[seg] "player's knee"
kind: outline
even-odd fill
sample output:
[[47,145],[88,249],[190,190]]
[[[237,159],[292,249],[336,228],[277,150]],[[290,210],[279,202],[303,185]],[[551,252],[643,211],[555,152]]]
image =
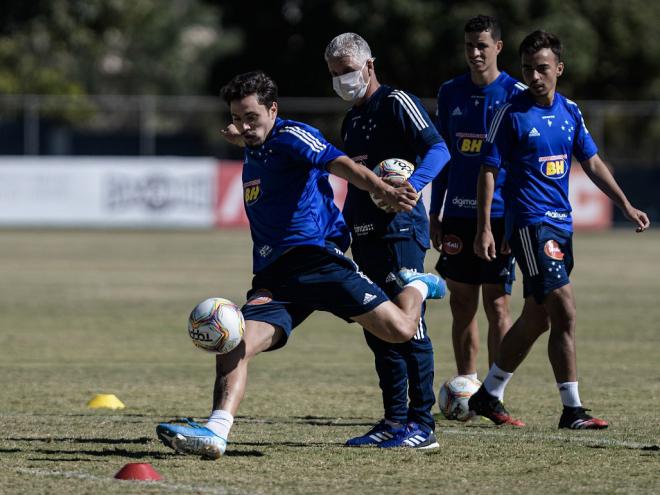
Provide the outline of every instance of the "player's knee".
[[419,324],[410,318],[406,318],[393,321],[389,329],[388,335],[391,343],[402,343],[411,340],[417,332]]
[[463,318],[472,318],[477,311],[478,302],[477,298],[472,297],[469,295],[452,292],[450,296],[450,307],[453,315]]
[[495,324],[496,325],[506,321],[509,319],[509,307],[508,302],[504,296],[496,299],[484,299],[484,309],[488,320],[491,325]]

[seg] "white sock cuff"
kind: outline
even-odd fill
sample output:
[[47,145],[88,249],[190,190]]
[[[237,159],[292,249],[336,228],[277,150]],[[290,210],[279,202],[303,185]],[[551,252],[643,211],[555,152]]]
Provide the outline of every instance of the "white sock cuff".
[[233,424],[234,418],[232,414],[225,410],[213,410],[209,417],[209,421],[214,421],[223,420],[229,423],[229,424]]
[[557,383],[557,385],[563,405],[570,407],[581,407],[581,401],[579,395],[578,386],[578,382],[576,381],[574,382],[569,382]]
[[222,410],[213,410],[206,425],[207,428],[220,437],[226,440],[228,440],[230,430],[233,424],[234,418],[228,411]]
[[419,291],[422,296],[423,300],[427,300],[426,299],[428,295],[428,287],[426,283],[420,280],[415,280],[405,285],[407,286],[404,287],[412,287]]
[[500,369],[494,362],[483,382],[483,386],[488,393],[496,397],[501,401],[503,401],[505,388],[513,375],[514,374]]

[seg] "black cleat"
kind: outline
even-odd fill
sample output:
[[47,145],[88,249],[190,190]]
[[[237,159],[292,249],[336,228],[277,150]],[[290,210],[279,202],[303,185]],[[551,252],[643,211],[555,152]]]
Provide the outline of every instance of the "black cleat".
[[501,401],[488,393],[482,385],[476,393],[471,396],[468,402],[469,409],[476,414],[483,416],[489,419],[497,425],[501,425],[506,424],[518,427],[524,427],[525,423],[512,417],[504,407]]
[[590,410],[582,407],[572,407],[564,406],[558,427],[561,429],[563,428],[570,429],[606,429],[610,424],[606,421],[598,418],[594,418],[585,412]]

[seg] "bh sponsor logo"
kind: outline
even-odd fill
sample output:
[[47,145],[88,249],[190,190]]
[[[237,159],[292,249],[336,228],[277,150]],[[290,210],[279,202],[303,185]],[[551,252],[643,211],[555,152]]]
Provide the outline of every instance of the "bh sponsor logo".
[[546,177],[552,179],[561,179],[568,173],[569,167],[567,163],[567,157],[566,153],[561,155],[556,155],[539,158],[541,173]]
[[562,252],[558,243],[554,240],[548,240],[544,246],[544,251],[547,256],[552,259],[559,261],[563,260],[564,256]]
[[256,179],[243,184],[244,194],[244,201],[247,206],[254,204],[259,198],[261,194],[260,179]]
[[452,234],[448,234],[443,236],[442,244],[442,248],[443,252],[449,255],[455,255],[461,252],[463,245],[462,240],[458,237]]
[[456,133],[457,139],[457,149],[462,155],[471,156],[479,155],[481,151],[484,139],[487,137],[483,134],[463,133]]

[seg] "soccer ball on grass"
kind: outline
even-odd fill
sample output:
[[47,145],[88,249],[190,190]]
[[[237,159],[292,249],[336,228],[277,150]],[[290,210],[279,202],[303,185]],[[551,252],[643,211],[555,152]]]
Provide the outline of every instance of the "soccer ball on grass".
[[472,416],[469,410],[468,401],[471,396],[478,390],[481,385],[481,381],[464,376],[459,375],[448,380],[440,387],[438,401],[440,409],[445,418],[451,420],[468,421]]
[[227,299],[214,297],[204,300],[193,309],[188,320],[188,333],[194,345],[206,351],[218,354],[224,354],[230,352],[241,342],[245,328],[245,322],[239,307]]

